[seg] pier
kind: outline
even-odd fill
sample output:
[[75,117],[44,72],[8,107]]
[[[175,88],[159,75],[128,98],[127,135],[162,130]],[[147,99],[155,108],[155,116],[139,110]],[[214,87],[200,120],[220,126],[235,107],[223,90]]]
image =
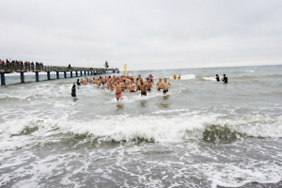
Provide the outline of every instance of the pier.
[[39,73],[42,72],[46,72],[47,74],[47,80],[51,80],[50,72],[56,72],[56,78],[60,80],[60,73],[64,73],[64,78],[68,78],[67,76],[69,73],[70,78],[77,77],[93,75],[98,75],[110,72],[115,73],[119,73],[119,69],[117,68],[96,68],[88,67],[90,68],[80,67],[60,66],[44,66],[41,64],[32,65],[28,65],[20,64],[22,65],[15,64],[9,63],[11,64],[0,64],[1,84],[2,85],[6,85],[5,76],[5,74],[14,73],[19,73],[20,77],[21,83],[25,83],[25,77],[24,73],[29,72],[34,72],[35,74],[35,81],[39,83]]

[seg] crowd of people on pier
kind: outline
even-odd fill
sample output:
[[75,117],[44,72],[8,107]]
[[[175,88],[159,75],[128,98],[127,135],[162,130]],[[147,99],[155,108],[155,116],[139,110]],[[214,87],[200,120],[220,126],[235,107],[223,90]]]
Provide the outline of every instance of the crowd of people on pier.
[[39,62],[27,61],[23,62],[25,61],[13,60],[9,59],[1,60],[0,58],[0,69],[14,69],[18,70],[33,71],[35,70],[40,71],[43,69],[43,63]]
[[[94,76],[91,80],[91,78],[86,77],[83,79],[77,79],[77,80],[76,84],[74,82],[72,89],[72,96],[75,97],[76,95],[75,90],[76,86],[86,85],[89,84],[93,84],[98,86],[102,89],[107,89],[113,91],[115,91],[117,101],[119,101],[122,97],[124,92],[136,93],[136,92],[140,91],[141,96],[147,96],[147,92],[150,92],[154,86],[153,87],[154,83],[153,77],[151,74],[148,76],[144,80],[140,74],[136,79],[132,76],[112,76],[95,78]],[[167,94],[169,88],[171,84],[170,84],[165,77],[162,81],[161,77],[158,82],[156,84],[156,90],[161,91],[165,94]]]

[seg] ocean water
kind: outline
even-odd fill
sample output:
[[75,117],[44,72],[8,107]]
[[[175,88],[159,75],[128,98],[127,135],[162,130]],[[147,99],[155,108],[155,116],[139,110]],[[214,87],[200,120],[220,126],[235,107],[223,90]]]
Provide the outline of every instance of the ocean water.
[[[158,78],[167,78],[171,84],[169,95],[165,96],[154,87],[147,97],[141,97],[139,93],[125,93],[122,101],[117,104],[114,92],[103,90],[95,85],[80,86],[77,90],[77,98],[71,98],[71,85],[77,78],[64,79],[36,82],[33,74],[26,75],[27,84],[19,84],[19,74],[6,75],[7,86],[0,86],[0,187],[28,188],[33,187],[195,187],[208,187],[282,187],[282,66],[258,66],[256,67],[242,67],[141,71],[129,71],[129,75],[136,76],[140,74],[144,77],[152,73],[156,83]],[[229,84],[215,81],[215,74],[228,74]],[[181,80],[172,80],[174,74],[183,76]],[[47,76],[42,74],[39,80],[44,80]]]

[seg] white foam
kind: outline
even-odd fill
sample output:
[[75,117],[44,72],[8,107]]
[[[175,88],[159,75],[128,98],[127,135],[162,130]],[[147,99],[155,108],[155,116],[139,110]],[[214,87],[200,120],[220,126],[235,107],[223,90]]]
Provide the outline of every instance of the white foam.
[[[55,128],[59,128],[57,132],[79,134],[88,134],[105,141],[109,141],[113,140],[118,142],[123,141],[131,141],[138,138],[160,142],[176,142],[183,141],[187,139],[201,139],[206,128],[212,125],[224,127],[228,127],[231,131],[254,137],[282,137],[282,116],[273,118],[265,115],[255,114],[249,114],[243,117],[235,117],[226,119],[224,115],[212,113],[204,114],[200,111],[192,111],[188,109],[177,109],[173,110],[162,110],[154,112],[150,115],[128,116],[130,115],[101,116],[97,116],[92,120],[85,121],[84,119],[72,120],[68,119],[69,114],[58,114],[59,119],[53,117],[48,119],[48,114],[43,116],[44,120],[36,119],[32,120],[26,119],[6,121],[0,124],[1,139],[0,150],[11,149],[32,144],[34,140],[31,141],[20,136],[10,138],[8,136],[20,134],[24,129],[37,127],[39,129],[32,133],[32,137],[39,138],[53,134],[50,130]],[[164,116],[172,113],[178,114],[171,116]]]
[[245,70],[245,72],[254,73],[256,71],[252,70]]
[[217,80],[213,77],[203,77],[204,80],[215,81]]
[[[147,92],[147,96],[141,96],[140,91],[138,91],[134,93],[126,92],[124,92],[122,97],[119,102],[122,103],[133,103],[137,101],[146,100],[148,100],[156,97],[163,96],[163,93],[161,92]],[[108,104],[117,103],[117,101],[115,97],[115,93],[113,91],[112,96],[112,98],[108,98],[110,99],[105,103]]]
[[222,186],[225,187],[240,187],[245,185],[245,184],[254,182],[261,183],[277,183],[281,181],[281,170],[282,170],[279,166],[272,164],[254,167],[245,167],[234,165],[229,163],[225,165],[224,169],[220,171],[213,169],[208,168],[205,173],[211,178],[209,178],[212,182],[212,187]]
[[[191,80],[196,78],[197,77],[193,74],[187,74],[185,75],[181,75],[181,79],[179,80]],[[174,80],[172,75],[171,77],[170,75],[169,79]],[[178,80],[177,78],[176,80]],[[178,75],[177,76],[178,78]]]

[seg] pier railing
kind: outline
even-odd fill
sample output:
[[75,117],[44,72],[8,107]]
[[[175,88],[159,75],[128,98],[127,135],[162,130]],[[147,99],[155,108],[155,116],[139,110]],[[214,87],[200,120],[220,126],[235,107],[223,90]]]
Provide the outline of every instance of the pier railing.
[[64,78],[67,78],[67,73],[69,73],[71,78],[73,77],[73,72],[75,72],[75,77],[82,76],[84,71],[84,76],[89,75],[94,75],[106,73],[110,71],[114,73],[119,73],[119,69],[115,68],[109,68],[107,69],[103,68],[81,67],[61,66],[42,66],[44,65],[40,63],[34,64],[21,64],[23,63],[18,64],[12,63],[8,63],[4,64],[0,63],[1,84],[1,85],[5,85],[5,73],[11,73],[16,72],[20,73],[21,83],[25,83],[24,74],[26,72],[33,72],[35,73],[36,81],[39,81],[39,72],[47,72],[47,77],[49,81],[50,79],[50,72],[56,72],[57,74],[57,78],[58,80],[60,76],[59,73],[62,72],[64,73]]
[[102,73],[105,71],[111,71],[116,72],[114,71],[119,71],[118,69],[108,68],[110,69],[100,68],[94,68],[88,67],[90,68],[81,67],[77,67],[59,66],[45,66],[38,64],[40,65],[22,65],[14,64],[10,63],[12,64],[4,64],[6,65],[0,64],[0,72],[6,73],[19,72],[61,72],[80,71],[93,71],[98,73]]

